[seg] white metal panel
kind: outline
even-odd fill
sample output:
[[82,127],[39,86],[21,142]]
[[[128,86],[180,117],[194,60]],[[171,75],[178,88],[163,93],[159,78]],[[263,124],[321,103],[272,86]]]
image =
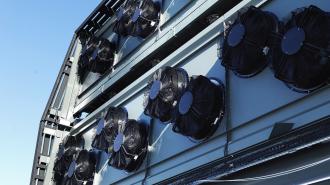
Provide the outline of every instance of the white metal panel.
[[52,129],[45,127],[43,131],[44,134],[48,134],[49,135],[54,136],[56,132],[54,129]]

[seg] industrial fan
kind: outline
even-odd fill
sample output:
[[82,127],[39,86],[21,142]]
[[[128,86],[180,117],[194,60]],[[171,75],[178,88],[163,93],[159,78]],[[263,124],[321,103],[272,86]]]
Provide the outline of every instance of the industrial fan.
[[177,107],[178,114],[176,117],[173,127],[173,131],[189,137],[195,140],[205,139],[211,136],[216,130],[223,117],[224,113],[225,105],[225,93],[224,86],[221,81],[214,79],[209,79],[203,76],[195,76],[197,77],[192,77],[187,88],[181,98]]
[[65,173],[68,169],[70,164],[73,159],[74,155],[75,155],[81,150],[81,146],[83,142],[83,140],[81,137],[69,136],[64,139],[64,141],[59,145],[59,149],[55,160],[54,166],[53,168],[54,174],[53,178],[56,183],[57,184],[61,184],[62,180],[64,177]]
[[139,3],[141,4],[136,8],[132,17],[132,20],[134,24],[132,34],[134,36],[138,36],[144,38],[145,38],[153,32],[156,28],[159,22],[160,11],[161,5],[161,1],[149,0],[143,0]]
[[115,45],[108,40],[103,38],[92,37],[87,43],[84,47],[82,52],[78,61],[78,75],[80,83],[83,83],[86,77],[89,72],[93,72],[98,73],[102,75],[112,67],[114,58],[115,49]]
[[106,39],[100,39],[100,43],[93,54],[91,60],[91,72],[100,73],[98,74],[103,74],[111,68],[112,68],[114,59],[115,47],[115,45],[108,40]]
[[328,82],[330,75],[330,14],[321,10],[315,6],[310,6],[300,11],[292,12],[292,16],[285,26],[285,30],[279,36],[278,41],[270,51],[270,55],[275,75],[275,77],[283,81],[292,89],[298,92],[304,92],[306,93],[315,90]]
[[122,6],[117,10],[116,15],[116,21],[113,28],[113,31],[121,36],[127,36],[131,34],[133,30],[133,22],[132,17],[135,11],[135,10],[139,5],[139,0],[126,0]]
[[79,82],[82,84],[84,81],[90,69],[90,62],[94,52],[99,44],[100,41],[99,38],[95,37],[90,37],[92,38],[89,38],[86,44],[86,45],[83,46],[82,51],[79,58],[78,63],[78,67],[77,74],[79,78]]
[[148,148],[148,130],[147,126],[134,120],[128,120],[127,122],[122,124],[118,124],[118,128],[115,134],[115,139],[112,145],[113,150],[109,159],[108,164],[115,168],[123,170],[130,172],[134,171],[138,169],[142,163],[146,155]]
[[168,121],[173,120],[174,116],[174,108],[176,105],[183,92],[187,86],[189,79],[187,72],[185,70],[178,68],[167,67],[157,70],[151,79],[150,79],[144,99],[144,113],[152,117],[160,119],[160,121],[164,122]]
[[110,153],[113,151],[112,144],[115,140],[115,136],[118,130],[118,123],[123,124],[127,122],[128,118],[127,111],[124,109],[120,107],[118,108],[114,107],[110,107],[107,111],[105,118],[100,118],[98,122],[98,124],[96,128],[96,134],[92,142],[92,147],[96,149],[104,151],[108,153]]
[[62,181],[62,185],[79,185],[92,184],[96,167],[96,157],[94,153],[86,150],[81,150],[75,155],[71,161],[70,165]]
[[255,7],[251,6],[245,13],[239,15],[235,22],[227,29],[228,33],[225,37],[222,50],[222,65],[229,69],[233,71],[237,76],[245,78],[251,77],[257,74],[263,70],[267,66],[268,62],[266,57],[270,42],[270,36],[277,31],[280,24],[275,15],[269,12],[265,12]]

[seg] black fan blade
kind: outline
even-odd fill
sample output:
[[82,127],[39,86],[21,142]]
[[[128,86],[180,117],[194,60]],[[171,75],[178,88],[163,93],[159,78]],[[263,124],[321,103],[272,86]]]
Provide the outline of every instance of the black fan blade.
[[154,31],[157,26],[159,22],[160,4],[159,2],[155,2],[151,0],[144,0],[141,7],[136,9],[134,13],[132,18],[134,23],[133,32],[132,34],[135,36],[139,36],[140,37],[145,38],[150,35]]
[[105,126],[105,120],[102,118],[98,120],[98,124],[96,130],[96,134],[92,142],[92,147],[97,149],[100,150],[107,151],[109,147],[109,144],[105,137],[107,137],[104,130]]
[[89,152],[86,150],[82,150],[79,154],[76,162],[77,162],[75,173],[76,178],[83,181],[90,181],[93,177],[95,172],[96,166],[96,160],[94,157],[93,153]]
[[90,152],[86,150],[81,150],[78,155],[75,161],[73,159],[68,170],[65,176],[62,184],[67,185],[84,185],[82,184],[93,182],[94,175],[96,167],[96,155],[92,152]]
[[276,16],[268,12],[264,12],[252,6],[248,10],[248,11],[240,15],[233,25],[229,29],[229,31],[225,38],[223,45],[222,54],[222,65],[234,71],[234,73],[241,77],[250,77],[255,75],[262,71],[267,65],[268,61],[264,50],[268,47],[271,34],[277,30],[279,26],[279,23]]
[[79,82],[80,84],[84,83],[85,80],[89,70],[89,58],[88,56],[84,54],[85,55],[80,55],[78,63],[78,67],[77,74],[79,78]]
[[80,84],[84,83],[85,80],[89,71],[91,70],[91,66],[92,62],[91,61],[93,53],[95,52],[97,48],[100,43],[100,39],[96,37],[91,37],[83,48],[78,61],[78,65],[77,76],[78,74]]
[[134,120],[129,120],[126,125],[125,128],[124,133],[123,133],[125,137],[124,138],[123,146],[124,146],[127,152],[132,153],[139,154],[146,146],[146,141],[148,133],[147,132],[146,126],[137,122]]
[[198,140],[203,139],[210,136],[214,132],[218,125],[218,122],[214,123],[217,118],[221,119],[223,115],[224,109],[224,89],[223,85],[220,81],[214,82],[203,76],[199,76],[192,79],[190,82],[186,92],[183,95],[180,100],[178,108],[178,115],[175,121],[173,129],[174,131]]
[[172,116],[172,111],[173,105],[169,103],[165,102],[164,102],[158,98],[154,99],[156,100],[149,100],[146,106],[145,107],[145,112],[143,112],[147,115],[150,115],[159,119],[161,120],[159,121],[165,122],[171,120]]

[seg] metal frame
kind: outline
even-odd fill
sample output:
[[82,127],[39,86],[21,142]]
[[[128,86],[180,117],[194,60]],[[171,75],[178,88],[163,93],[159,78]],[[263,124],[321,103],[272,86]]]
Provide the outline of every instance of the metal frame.
[[218,179],[233,174],[242,170],[250,168],[284,156],[289,154],[293,154],[302,150],[312,147],[321,143],[328,142],[330,141],[330,117],[325,117],[308,125],[277,138],[269,140],[244,150],[235,153],[197,168],[170,178],[158,183],[159,185],[166,184],[194,184],[197,180]]
[[100,81],[86,92],[80,97],[74,110],[74,114],[80,111],[106,90],[110,88],[115,82],[121,78],[127,73],[142,60],[152,53],[158,48],[165,44],[169,40],[175,38],[177,33],[181,31],[197,18],[204,12],[218,2],[218,0],[205,0],[203,1],[195,1],[195,3],[190,3],[184,10],[176,15],[178,18],[171,20],[171,24],[166,24],[161,32],[156,32],[141,44],[134,52],[130,54],[121,61],[116,69],[112,73],[108,75],[103,77]]
[[88,36],[93,35],[106,25],[105,24],[111,19],[111,18],[114,14],[116,9],[122,4],[124,0],[102,0],[102,1],[93,11],[78,28],[75,32],[78,37],[83,33],[87,34]]
[[[149,78],[159,67],[165,66],[176,66],[183,62],[206,45],[216,39],[221,35],[223,30],[222,26],[222,22],[229,20],[231,20],[232,16],[240,9],[249,5],[253,5],[260,6],[265,4],[268,0],[255,0],[249,1],[247,0],[242,2],[229,11],[212,24],[166,58],[157,65],[151,69],[104,104],[98,108],[75,126],[73,128],[70,134],[75,135],[85,132],[91,128],[92,128],[96,120],[107,107],[112,106],[120,106],[130,99],[144,90],[145,85]],[[320,101],[314,99],[319,95],[328,92],[329,87],[325,87],[325,88],[307,96],[305,96],[284,106],[260,116],[248,121],[241,126],[235,129],[236,131],[243,132],[244,128],[248,127],[252,127],[252,123],[260,125],[268,115],[277,115],[286,111],[293,107],[303,107],[309,104],[313,105]],[[257,130],[256,132],[263,130],[272,129],[274,125],[268,122],[261,130]],[[246,135],[239,139],[243,140],[248,140],[251,135]],[[232,145],[238,145],[243,141],[236,140],[238,141],[232,141]],[[304,123],[295,125],[297,127],[309,123],[304,121]],[[324,115],[324,109],[321,108],[317,111],[323,112]],[[231,147],[232,152],[235,152],[234,147]],[[278,117],[275,119],[287,119]],[[235,130],[227,130],[232,132]],[[155,180],[150,182],[156,182]],[[300,112],[299,114],[304,114]],[[223,135],[219,137],[225,136]]]
[[76,35],[74,35],[70,44],[59,73],[56,80],[54,85],[42,116],[41,119],[37,137],[35,152],[31,174],[30,185],[35,185],[36,181],[42,180],[43,181],[45,177],[44,175],[37,175],[38,173],[37,167],[38,168],[46,169],[46,165],[40,165],[38,162],[41,155],[39,151],[40,151],[42,143],[42,136],[45,126],[45,121],[49,121],[57,125],[59,122],[55,119],[49,119],[51,107],[55,97],[55,95],[60,84],[61,78],[63,73],[67,74],[71,72],[66,70],[66,66],[71,66],[71,62],[68,59],[69,56],[76,40]]
[[[86,129],[91,127],[92,125],[97,119],[101,114],[103,110],[111,106],[118,106],[124,102],[132,96],[132,94],[136,94],[145,88],[148,80],[154,72],[158,69],[163,66],[175,66],[184,61],[184,59],[188,57],[202,48],[208,43],[217,38],[223,31],[222,22],[229,20],[237,11],[243,7],[255,4],[256,6],[260,6],[268,0],[245,0],[240,3],[218,19],[204,30],[197,35],[166,58],[147,72],[108,101],[94,111],[76,125],[75,125],[71,131],[71,134],[75,135],[81,133]],[[116,75],[108,81],[111,82],[113,83],[120,78]],[[99,91],[103,92],[106,87],[101,86]],[[75,107],[75,113],[80,106]],[[123,70],[122,75],[125,74]],[[195,48],[193,50],[190,48]],[[183,58],[179,60],[179,58]]]
[[[214,142],[221,138],[227,137],[227,142],[230,152],[230,156],[224,157],[218,156],[219,160],[197,168],[164,181],[160,182],[165,184],[169,183],[184,182],[178,179],[184,178],[185,183],[190,183],[193,177],[198,177],[199,179],[223,176],[273,159],[297,150],[314,145],[329,139],[329,134],[322,133],[330,127],[319,130],[320,135],[313,135],[314,139],[311,141],[307,141],[298,146],[279,151],[278,154],[271,155],[264,159],[255,161],[256,159],[250,161],[251,157],[248,152],[264,152],[270,148],[278,146],[277,140],[273,140],[264,143],[265,145],[258,145],[243,151],[241,149],[245,147],[253,146],[257,142],[253,137],[256,132],[265,132],[275,128],[274,121],[287,121],[304,114],[308,114],[312,111],[301,108],[305,106],[311,107],[315,115],[308,117],[304,121],[294,125],[295,129],[308,124],[318,118],[327,116],[324,110],[330,107],[330,100],[320,100],[320,97],[326,97],[325,94],[329,92],[329,85],[311,94],[298,99],[278,108],[247,121],[238,127],[234,128],[228,128],[227,132],[212,138],[209,142]],[[105,109],[111,106],[120,106],[131,100],[145,89],[149,77],[159,68],[163,66],[179,66],[210,43],[214,42],[222,35],[223,31],[222,23],[231,19],[236,13],[240,9],[249,5],[262,6],[270,0],[243,0],[213,23],[192,38],[186,43],[172,53],[158,64],[152,68],[94,111],[73,127],[70,133],[71,135],[84,134],[91,131],[96,121]],[[156,32],[141,45],[119,63],[116,70],[112,73],[104,77],[78,99],[76,107],[72,110],[72,114],[76,113],[95,100],[95,98],[111,87],[115,82],[121,78],[158,48],[165,44],[170,39],[175,38],[176,34],[187,27],[187,25],[200,16],[205,11],[214,5],[218,1],[214,0],[204,0],[189,4],[184,11],[180,12],[177,17],[165,24],[161,33]],[[107,2],[115,2],[110,0],[101,2],[101,3],[78,29],[79,30],[85,27],[93,27],[93,33],[101,35],[111,21],[104,21],[103,27],[97,26],[94,29],[95,23],[92,19],[95,17],[101,7],[105,6]],[[74,41],[78,37],[74,36],[73,40],[70,45],[67,55],[44,112],[42,120],[49,119],[47,115],[55,112],[51,108],[50,102],[52,102],[59,82],[60,75],[63,71],[63,67],[70,52]],[[244,165],[236,168],[228,168],[228,166],[216,174],[204,176],[197,174],[201,169],[207,173],[206,169],[210,167],[221,168],[224,161],[227,163],[235,163],[245,161]],[[31,185],[33,179],[37,178],[34,171],[38,157],[40,134],[43,130],[43,123],[42,121],[39,130],[33,169],[31,177]],[[241,138],[229,138],[226,133],[235,131],[242,134]],[[254,133],[244,133],[245,128],[257,128]],[[156,177],[148,177],[147,182],[159,182]],[[281,137],[280,142],[291,141],[292,137]],[[220,145],[215,148],[211,150],[222,150],[225,146]],[[292,113],[283,115],[284,111],[295,109]],[[322,122],[321,125],[318,121],[314,126],[321,126],[328,123]],[[146,172],[146,170],[139,170],[138,175]],[[259,138],[259,142],[267,139],[269,138]],[[272,121],[268,120],[268,116],[273,117]],[[164,171],[169,171],[171,167],[167,167]],[[162,176],[161,172],[153,176]],[[303,129],[293,131],[294,134]],[[176,157],[186,157],[178,154]],[[129,178],[135,178],[134,173]],[[189,165],[188,163],[182,165],[183,167]],[[189,149],[188,153],[194,149]],[[121,179],[119,183],[123,183]]]

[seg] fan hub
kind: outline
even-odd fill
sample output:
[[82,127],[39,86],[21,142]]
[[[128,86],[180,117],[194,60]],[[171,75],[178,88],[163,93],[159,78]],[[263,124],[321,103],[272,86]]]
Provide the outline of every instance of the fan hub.
[[284,35],[281,42],[281,46],[282,52],[288,55],[292,55],[298,52],[301,48],[305,39],[305,33],[303,29],[298,27],[294,27],[290,29],[284,34]]
[[116,14],[117,20],[121,20],[122,16],[123,18],[124,11],[123,7],[120,7]]
[[102,118],[101,118],[98,123],[96,130],[96,135],[100,135],[100,134],[104,127],[105,120]]
[[58,154],[58,158],[61,158],[64,154],[65,150],[63,145],[60,145],[59,148]]
[[98,55],[98,48],[94,50],[91,56],[91,60],[96,60],[96,59]]
[[161,86],[161,82],[159,80],[155,80],[152,84],[151,88],[150,89],[149,98],[152,100],[154,100],[158,95],[160,91]]
[[124,135],[122,133],[118,133],[118,134],[115,139],[114,142],[114,151],[117,152],[118,152],[121,147],[122,143],[123,145],[124,139]]
[[186,114],[190,109],[192,105],[193,101],[193,96],[191,92],[189,91],[188,91],[184,93],[180,100],[179,105],[179,113],[183,115],[184,114]]
[[229,46],[234,47],[238,45],[242,40],[245,34],[246,30],[243,24],[239,23],[237,24],[235,24],[230,31],[228,35],[228,37],[227,42]]
[[75,171],[76,167],[77,166],[76,161],[72,161],[68,169],[68,170],[67,174],[69,178],[71,178]]
[[137,22],[137,21],[141,14],[141,9],[140,8],[136,8],[132,17],[132,20],[134,23]]

